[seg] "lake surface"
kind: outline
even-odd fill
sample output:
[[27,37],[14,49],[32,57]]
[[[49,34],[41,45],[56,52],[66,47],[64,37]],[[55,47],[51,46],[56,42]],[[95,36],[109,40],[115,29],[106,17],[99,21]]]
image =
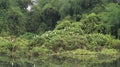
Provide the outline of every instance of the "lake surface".
[[[90,57],[88,56],[81,56],[82,59],[80,59],[69,57],[58,56],[54,55],[50,56],[42,56],[44,55],[37,57],[16,57],[12,58],[14,57],[0,56],[0,67],[120,67],[120,58],[118,58],[111,60],[112,58],[105,57],[103,56],[97,59],[97,60],[93,58],[90,58],[89,61],[87,57]],[[86,59],[83,59],[84,58],[86,57]]]

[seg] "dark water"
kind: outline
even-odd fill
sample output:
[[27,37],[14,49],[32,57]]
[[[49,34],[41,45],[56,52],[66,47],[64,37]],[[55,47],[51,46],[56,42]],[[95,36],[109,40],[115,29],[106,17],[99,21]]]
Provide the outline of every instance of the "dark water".
[[[3,56],[1,56],[0,59],[0,67],[120,67],[120,58],[110,61],[112,60],[109,60],[113,58],[106,59],[104,58],[103,57],[101,61],[101,59],[97,59],[97,60],[93,58],[88,60],[84,59],[85,60],[81,59],[83,60],[80,59],[68,57],[52,56],[46,56],[32,57],[22,57],[14,58]],[[81,58],[83,58],[82,56]]]

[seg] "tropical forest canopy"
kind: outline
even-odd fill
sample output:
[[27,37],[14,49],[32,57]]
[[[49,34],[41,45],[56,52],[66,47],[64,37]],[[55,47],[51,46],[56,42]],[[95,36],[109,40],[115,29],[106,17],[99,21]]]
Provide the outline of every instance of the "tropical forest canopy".
[[[35,3],[31,0],[0,0],[0,32],[1,36],[12,35],[18,36],[28,32],[36,34],[42,33],[46,31],[53,30],[54,30],[59,21],[60,21],[66,18],[67,17],[73,21],[76,22],[76,21],[83,24],[83,29],[85,32],[86,33],[92,33],[95,31],[99,33],[108,34],[115,36],[118,38],[119,37],[120,25],[120,10],[119,1],[115,0],[36,0],[38,1],[34,4]],[[27,10],[27,9],[30,4],[32,7],[30,11]],[[92,27],[89,26],[92,25]]]

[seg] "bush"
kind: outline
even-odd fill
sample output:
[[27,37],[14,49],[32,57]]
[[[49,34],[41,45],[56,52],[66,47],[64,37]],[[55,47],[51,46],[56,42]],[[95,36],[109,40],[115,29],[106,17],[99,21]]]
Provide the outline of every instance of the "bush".
[[44,45],[48,48],[54,51],[54,52],[59,51],[67,50],[71,50],[79,48],[84,49],[87,47],[87,39],[85,37],[75,33],[67,32],[66,32],[62,30],[54,30],[56,31],[51,32],[53,31],[50,31],[42,35],[41,38],[45,40],[44,41],[43,45]]
[[112,55],[110,56],[118,54],[118,51],[114,49],[103,49],[100,53],[100,54],[107,55]]
[[98,51],[104,48],[112,48],[112,37],[111,39],[110,35],[96,34],[86,34],[86,38],[88,39],[89,45],[89,49],[93,50],[97,50]]
[[18,37],[22,39],[32,40],[36,35],[32,33],[28,33],[30,32],[24,34],[20,36]]
[[56,27],[55,29],[59,30],[64,29],[67,27],[70,27],[71,26],[71,22],[67,20],[62,20],[64,21],[60,21]]
[[86,34],[95,33],[101,31],[102,27],[102,23],[100,23],[100,19],[98,15],[94,13],[92,13],[88,15],[83,15],[83,17],[80,22],[82,23],[82,26],[81,27],[85,34],[86,32]]
[[115,40],[115,38],[112,42],[112,47],[116,49],[119,49],[120,51],[120,40]]
[[12,43],[10,41],[3,37],[0,37],[0,53],[5,54],[9,54],[12,49]]
[[84,34],[82,29],[81,28],[82,24],[79,22],[75,22],[68,20],[62,20],[64,21],[60,21],[56,27],[55,30],[64,30],[66,32],[70,32],[75,33]]
[[32,50],[33,53],[36,54],[34,53],[41,54],[46,54],[47,52],[47,54],[51,52],[50,50],[43,46],[41,47],[34,47]]

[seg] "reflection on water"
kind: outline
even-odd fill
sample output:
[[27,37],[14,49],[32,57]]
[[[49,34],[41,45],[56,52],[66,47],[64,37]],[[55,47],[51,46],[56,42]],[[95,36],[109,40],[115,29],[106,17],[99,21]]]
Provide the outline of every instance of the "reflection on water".
[[[120,67],[120,58],[116,60],[112,60],[111,62],[110,58],[108,59],[103,58],[101,59],[97,59],[97,60],[93,58],[88,60],[84,59],[85,60],[81,59],[83,60],[79,59],[70,57],[62,57],[54,55],[52,56],[46,56],[32,57],[28,57],[24,58],[26,57],[13,58],[5,56],[1,56],[0,59],[0,67]],[[81,58],[83,58],[82,56]]]

